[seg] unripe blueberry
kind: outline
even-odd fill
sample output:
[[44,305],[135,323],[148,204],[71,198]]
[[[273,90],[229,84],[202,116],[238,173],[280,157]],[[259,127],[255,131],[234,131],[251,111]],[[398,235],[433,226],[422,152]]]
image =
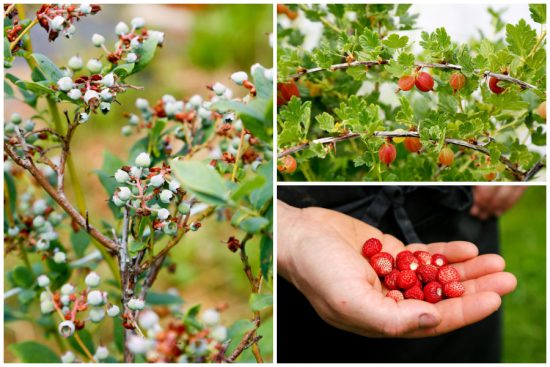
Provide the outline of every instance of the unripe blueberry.
[[11,114],[10,120],[13,124],[18,125],[22,122],[22,118],[20,114],[16,112],[15,112]]
[[105,39],[102,35],[95,33],[92,36],[92,42],[95,47],[100,47],[105,44]]
[[136,17],[132,19],[131,22],[132,27],[137,29],[145,26],[145,22],[144,18],[140,17]]
[[274,72],[272,68],[268,69],[267,68],[264,72],[264,76],[267,80],[272,81],[273,81]]
[[125,205],[125,201],[121,200],[117,195],[113,195],[112,200],[116,207],[121,207]]
[[188,102],[194,107],[199,107],[202,103],[203,100],[201,96],[199,95],[193,95],[189,100]]
[[434,81],[432,77],[429,73],[425,72],[421,72],[416,76],[415,83],[416,87],[421,91],[423,92],[427,92],[433,90],[434,85]]
[[163,208],[162,208],[158,210],[157,214],[157,218],[162,221],[166,220],[170,215],[170,213],[167,209]]
[[114,175],[115,179],[118,183],[125,183],[129,181],[130,179],[130,178],[129,174],[125,171],[121,169],[118,169],[115,173]]
[[139,117],[137,115],[133,114],[131,114],[128,120],[128,121],[130,125],[135,126],[139,124]]
[[85,103],[90,104],[90,101],[93,99],[99,99],[99,94],[97,91],[90,89],[89,89],[85,92],[84,97],[84,99]]
[[505,90],[505,88],[500,87],[499,84],[500,80],[498,78],[494,77],[490,77],[488,81],[489,88],[492,92],[496,94],[500,94],[504,92]]
[[186,136],[185,134],[185,130],[180,126],[179,126],[175,129],[174,133],[176,137],[176,138],[184,140]]
[[408,91],[412,89],[415,84],[415,78],[411,75],[403,75],[398,81],[398,92],[402,90],[403,91]]
[[80,124],[85,123],[89,120],[89,114],[84,112],[82,112],[79,114],[79,118],[78,121]]
[[90,272],[85,278],[85,283],[88,287],[93,288],[97,287],[100,283],[101,279],[99,275],[95,272]]
[[75,288],[72,284],[68,283],[66,283],[61,287],[61,291],[60,289],[62,295],[69,295],[74,293],[75,289]]
[[64,17],[57,15],[59,16],[55,16],[51,21],[51,28],[55,31],[62,31],[64,28],[65,21],[66,21]]
[[107,102],[101,102],[99,106],[100,109],[103,114],[107,114],[110,110],[111,106],[111,104]]
[[110,317],[115,317],[119,315],[120,311],[119,307],[115,305],[113,305],[107,309],[107,315]]
[[389,166],[395,159],[397,154],[396,149],[394,145],[390,143],[385,143],[380,147],[379,152],[379,158],[381,162],[381,163],[385,164]]
[[445,166],[449,166],[453,163],[454,159],[454,152],[449,147],[446,147],[442,148],[439,154],[439,163]]
[[69,23],[69,25],[64,31],[64,36],[69,39],[73,36],[76,30],[76,27],[72,24]]
[[175,103],[167,103],[166,105],[165,103],[164,109],[166,113],[168,116],[172,116],[176,114],[178,111]]
[[151,163],[151,159],[148,153],[142,152],[137,156],[135,160],[135,164],[139,167],[148,167]]
[[176,233],[177,233],[178,228],[176,223],[172,222],[168,222],[161,228],[163,228],[163,232],[168,235],[172,235]]
[[134,37],[130,42],[130,48],[134,50],[140,48],[142,44],[140,42],[138,37]]
[[227,328],[221,325],[218,325],[211,330],[210,335],[213,338],[219,342],[224,342],[227,338],[228,337]]
[[288,155],[281,158],[280,162],[282,163],[277,166],[278,170],[282,173],[287,173],[291,174],[294,173],[297,167],[297,163],[293,156]]
[[61,359],[62,363],[72,363],[74,362],[76,358],[74,353],[70,351],[67,351],[67,352],[62,355],[61,354]]
[[89,3],[81,3],[78,9],[78,11],[82,12],[84,14],[90,14],[92,10],[92,8]]
[[187,214],[190,212],[190,205],[186,202],[181,202],[178,207],[178,211],[182,214],[186,215]]
[[120,200],[126,201],[130,198],[132,194],[130,189],[127,187],[122,186],[124,187],[118,187],[118,196]]
[[40,302],[40,309],[42,314],[48,314],[54,311],[55,309],[55,307],[52,301],[48,300],[47,300]]
[[143,98],[137,98],[135,104],[138,109],[143,110],[147,110],[149,106],[149,104],[147,100]]
[[47,221],[46,225],[49,229],[43,233],[41,234],[41,238],[42,238],[51,242],[52,241],[56,240],[58,237],[58,236],[57,232],[53,231],[53,228],[51,228],[51,224],[49,223]]
[[173,195],[172,191],[164,189],[159,195],[161,202],[165,203],[169,203],[171,200],[173,196]]
[[15,131],[15,125],[12,123],[8,123],[4,125],[4,132],[7,134],[13,134]]
[[173,179],[172,179],[169,184],[169,189],[174,192],[178,192],[176,191],[180,188],[180,184],[177,180]]
[[457,73],[454,73],[450,76],[449,83],[454,92],[455,92],[461,89],[465,86],[466,80],[465,76],[461,73],[459,72],[455,72]]
[[46,201],[42,199],[38,199],[40,200],[37,200],[33,203],[32,210],[35,215],[39,215],[44,214],[48,207]]
[[121,21],[121,22],[118,23],[115,28],[115,33],[118,35],[123,35],[129,33],[130,30],[127,24]]
[[159,44],[163,44],[164,40],[164,33],[159,31],[149,30],[148,33],[148,38],[153,40],[157,42]]
[[140,178],[142,175],[142,168],[135,167],[131,167],[130,170],[130,175],[133,177]]
[[62,295],[60,298],[60,300],[62,304],[62,305],[67,306],[70,304],[71,300],[69,295]]
[[66,338],[67,338],[73,335],[75,331],[75,325],[73,321],[69,320],[65,320],[58,325],[58,330],[61,335]]
[[79,89],[73,88],[75,89],[71,89],[67,94],[68,97],[73,100],[78,100],[82,97],[82,93]]
[[238,71],[240,72],[236,72],[231,75],[231,80],[235,83],[239,85],[242,85],[244,81],[248,80],[248,76],[246,72],[242,71]]
[[138,322],[141,327],[145,329],[151,329],[155,327],[159,322],[159,317],[154,311],[150,310],[147,310],[139,314]]
[[8,230],[8,236],[13,237],[17,236],[19,234],[20,230],[18,227],[10,227]]
[[224,94],[227,88],[226,86],[218,82],[216,82],[212,87],[212,89],[216,95],[220,96]]
[[81,70],[83,66],[83,62],[82,58],[77,55],[76,56],[72,56],[68,61],[68,64],[67,64],[69,68],[76,71]]
[[110,91],[109,89],[103,89],[99,94],[100,98],[104,101],[110,101],[113,99],[113,95]]
[[63,217],[63,215],[58,213],[51,213],[49,217],[48,216],[49,221],[53,226],[57,226],[62,221]]
[[91,322],[97,323],[101,322],[105,317],[105,310],[102,308],[92,308],[89,312],[89,318]]
[[44,251],[48,249],[50,244],[49,240],[46,239],[42,237],[37,241],[36,245],[36,249],[39,251]]
[[37,278],[37,282],[40,287],[45,288],[49,286],[50,285],[50,281],[48,277],[45,275],[41,275]]
[[29,119],[28,121],[27,119],[23,125],[23,129],[27,132],[30,132],[34,130],[35,126],[35,122],[34,121]]
[[131,298],[128,302],[127,306],[132,310],[142,310],[144,307],[144,301],[140,299],[136,298]]
[[416,153],[419,152],[422,147],[422,145],[419,138],[411,137],[407,137],[404,141],[404,145],[407,150],[412,153]]
[[87,63],[86,67],[90,72],[95,74],[100,72],[102,68],[102,62],[96,59],[90,59]]
[[126,57],[126,61],[129,63],[135,63],[137,60],[138,56],[134,53],[128,53]]
[[99,306],[103,304],[104,302],[104,298],[102,292],[98,290],[94,290],[89,293],[88,292],[87,300],[88,304],[92,305],[93,306]]
[[52,298],[50,294],[46,291],[42,291],[40,294],[40,301],[51,300]]
[[220,314],[217,310],[213,309],[207,309],[202,313],[201,318],[204,324],[209,327],[217,325],[220,321]]
[[38,216],[33,219],[33,226],[34,228],[38,228],[42,227],[45,223],[45,221],[44,217],[40,216]]
[[69,77],[61,77],[57,82],[57,83],[59,90],[67,92],[68,91],[73,88],[74,84],[71,78]]
[[107,348],[103,346],[99,346],[96,350],[95,354],[94,355],[95,359],[99,360],[103,360],[109,357],[109,352]]
[[154,187],[159,187],[163,185],[165,181],[163,175],[161,174],[160,174],[153,176],[150,180],[150,184]]
[[109,73],[102,78],[101,82],[104,86],[109,88],[113,86],[115,82],[114,74],[113,73]]
[[121,128],[121,133],[122,135],[128,137],[126,136],[131,136],[133,131],[131,126],[127,125],[126,125]]
[[132,334],[128,339],[127,342],[127,346],[131,353],[137,355],[145,354],[149,350],[153,347],[152,343],[147,340],[144,338],[137,335]]
[[65,263],[66,261],[66,254],[63,252],[60,251],[55,253],[53,258],[54,262],[58,264]]
[[199,107],[198,112],[199,116],[203,119],[209,119],[211,118],[212,112],[209,110],[202,107]]
[[201,227],[201,223],[199,222],[194,222],[190,224],[190,227],[189,227],[191,231],[196,231]]

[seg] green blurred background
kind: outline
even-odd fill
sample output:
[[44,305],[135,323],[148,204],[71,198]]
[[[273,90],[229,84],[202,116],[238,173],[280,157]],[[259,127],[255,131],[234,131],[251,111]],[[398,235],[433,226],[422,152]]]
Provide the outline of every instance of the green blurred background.
[[520,201],[510,211],[503,215],[500,222],[501,246],[501,253],[506,261],[506,270],[512,273],[517,277],[518,283],[517,290],[503,298],[504,322],[503,362],[510,363],[546,363],[546,357],[546,187],[542,186],[528,188]]
[[[31,32],[34,51],[47,55],[59,66],[65,66],[71,56],[79,54],[86,64],[88,59],[102,55],[101,50],[93,47],[90,36],[98,32],[107,39],[106,46],[111,49],[116,37],[113,29],[120,20],[129,24],[132,18],[139,16],[144,18],[149,29],[165,32],[164,47],[158,50],[151,64],[143,71],[128,79],[127,83],[145,87],[142,91],[130,90],[119,96],[120,105],[113,104],[109,115],[94,115],[88,123],[77,130],[74,140],[73,156],[86,196],[91,221],[97,223],[103,219],[112,221],[112,216],[107,206],[107,196],[94,173],[102,164],[104,151],[109,151],[124,161],[128,159],[128,150],[142,135],[123,137],[119,131],[126,122],[123,112],[137,112],[133,102],[140,97],[147,98],[152,104],[166,94],[172,94],[178,99],[187,98],[194,94],[209,95],[205,85],[219,81],[232,88],[238,97],[248,92],[235,86],[228,77],[235,71],[242,70],[249,72],[251,64],[259,63],[268,68],[272,67],[272,50],[269,44],[269,35],[272,31],[272,5],[104,5],[97,15],[86,17],[76,24],[77,30],[74,37],[69,40],[61,37],[53,43],[47,41],[47,32],[36,26]],[[229,325],[237,320],[252,317],[248,303],[250,287],[237,254],[230,253],[222,242],[237,232],[224,222],[216,222],[216,217],[203,222],[201,230],[187,237],[174,249],[172,259],[177,265],[174,273],[170,274],[163,270],[152,291],[164,291],[173,288],[183,297],[185,309],[199,303],[204,309],[226,303],[228,307],[222,315],[223,324]],[[28,320],[5,323],[4,346],[24,340],[35,340],[46,343],[56,350],[54,340],[45,340],[42,329],[35,326],[35,321],[40,315],[37,303]],[[266,361],[271,360],[273,347],[271,314],[267,313],[259,334],[263,335],[260,346]],[[12,100],[4,100],[5,117],[16,111],[26,118],[32,117],[34,111],[22,103]],[[30,72],[24,61],[18,60],[8,72],[24,79],[30,79]],[[253,268],[258,268],[258,241],[250,241],[247,249]],[[110,325],[95,329],[94,338],[108,343],[112,338]],[[13,269],[21,260],[11,253],[5,259],[5,269]],[[255,360],[247,350],[239,362],[249,362]],[[24,7],[30,17],[39,7],[35,5],[29,5]],[[14,362],[14,355],[6,348],[5,362]],[[97,271],[107,279],[109,271],[103,264]],[[6,303],[17,310],[17,296]],[[61,233],[61,237],[68,244],[68,233]],[[264,289],[272,288],[272,284],[264,283]],[[36,255],[31,261],[40,262]],[[20,194],[27,188],[20,187]],[[81,275],[74,273],[74,280]],[[88,252],[95,250],[90,245]]]

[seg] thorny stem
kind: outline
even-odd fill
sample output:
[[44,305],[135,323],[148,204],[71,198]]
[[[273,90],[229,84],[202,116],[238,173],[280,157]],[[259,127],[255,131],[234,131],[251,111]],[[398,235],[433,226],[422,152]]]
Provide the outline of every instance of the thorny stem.
[[38,24],[38,20],[36,17],[29,25],[29,26],[22,31],[18,36],[10,45],[10,51],[14,51],[13,50],[17,45],[19,42],[23,37],[26,34],[37,24]]

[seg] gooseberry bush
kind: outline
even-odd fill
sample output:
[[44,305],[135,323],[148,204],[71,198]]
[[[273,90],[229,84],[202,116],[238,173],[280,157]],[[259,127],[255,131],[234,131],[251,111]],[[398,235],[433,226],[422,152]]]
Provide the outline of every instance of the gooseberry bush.
[[[307,5],[278,5],[278,71],[277,75],[278,133],[277,137],[279,178],[283,180],[335,181],[524,181],[544,178],[546,138],[546,8],[544,4],[528,5],[534,28],[525,18],[512,25],[504,23],[501,12],[489,7],[495,36],[491,38],[482,34],[465,43],[455,43],[443,26],[432,32],[422,31],[419,42],[411,41],[409,32],[422,28],[408,4],[347,4]],[[301,25],[304,19],[322,25],[318,42],[312,45],[313,39]]]
[[[77,22],[101,12],[101,6],[85,4],[50,4],[39,6],[35,14],[23,17],[23,7],[6,4],[4,34],[5,98],[21,100],[35,111],[31,116],[16,112],[5,118],[4,129],[4,225],[5,253],[17,255],[22,262],[6,264],[5,322],[27,320],[58,344],[58,351],[35,340],[19,342],[9,347],[21,362],[235,362],[249,349],[257,362],[263,361],[259,327],[271,315],[272,295],[272,153],[273,71],[258,64],[252,66],[250,72],[237,71],[226,81],[231,87],[215,81],[205,88],[205,94],[182,99],[166,94],[158,102],[137,97],[134,107],[123,106],[124,112],[118,107],[118,97],[130,89],[142,89],[129,83],[131,76],[143,70],[155,57],[165,43],[163,32],[148,29],[142,17],[117,24],[113,34],[94,34],[89,45],[97,47],[98,57],[85,61],[76,54],[60,67],[44,55],[33,52],[29,30],[38,24],[47,33],[50,41],[62,42],[77,31]],[[178,291],[152,290],[158,275],[163,269],[173,272],[179,260],[171,257],[171,250],[205,227],[221,226],[228,222],[234,234],[227,238],[210,238],[214,242],[227,247],[227,256],[238,256],[250,288],[250,317],[227,325],[221,322],[222,306],[201,311],[200,305],[188,306],[190,299],[184,305]],[[95,172],[105,192],[83,192],[72,157],[79,152],[72,140],[78,129],[83,134],[94,129],[95,115],[119,113],[122,137],[132,135],[139,137],[124,160],[107,151],[101,169]],[[86,209],[86,200],[106,201],[115,221],[96,218]],[[23,80],[10,73],[11,64],[18,58],[25,61],[30,69],[30,80]],[[94,334],[98,327],[112,329],[113,340],[107,344]],[[259,246],[260,259],[249,262],[246,245]],[[110,276],[101,275],[98,266],[110,269]]]

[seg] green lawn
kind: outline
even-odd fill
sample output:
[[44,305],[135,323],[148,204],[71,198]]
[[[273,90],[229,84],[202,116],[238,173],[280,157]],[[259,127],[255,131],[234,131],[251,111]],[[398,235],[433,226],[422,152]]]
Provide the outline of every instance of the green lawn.
[[546,363],[546,210],[546,192],[545,187],[530,187],[516,206],[502,217],[500,227],[502,254],[507,264],[507,271],[512,272],[518,278],[518,286],[514,293],[504,297],[504,339],[503,362],[512,363]]

